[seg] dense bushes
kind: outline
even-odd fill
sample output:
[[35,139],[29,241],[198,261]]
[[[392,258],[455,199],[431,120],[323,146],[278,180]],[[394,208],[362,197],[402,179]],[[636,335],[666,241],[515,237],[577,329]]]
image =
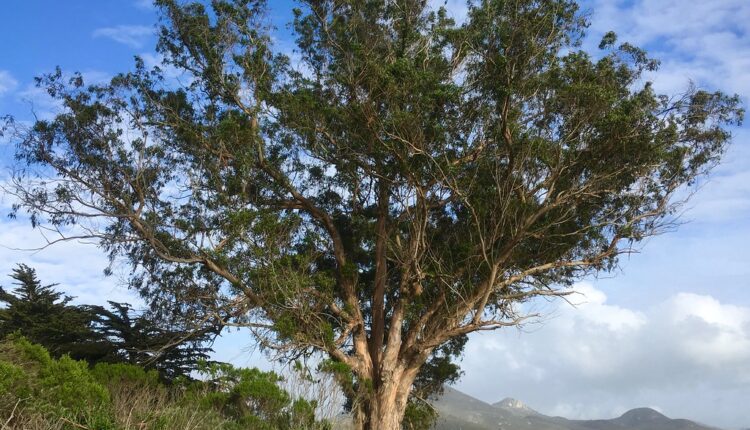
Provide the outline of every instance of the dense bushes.
[[83,361],[76,361],[65,355],[58,359],[52,358],[47,350],[19,336],[11,336],[0,344],[0,428],[37,430],[50,429],[130,430],[211,429],[237,430],[242,429],[284,430],[299,429],[328,429],[330,425],[315,420],[315,403],[295,398],[279,387],[280,377],[272,372],[264,372],[257,369],[238,369],[226,364],[205,364],[199,371],[199,380],[178,379],[170,386],[162,385],[157,373],[134,365],[100,363],[91,368]]
[[97,306],[75,306],[70,304],[71,298],[54,290],[55,284],[43,286],[32,268],[20,264],[12,273],[16,288],[11,292],[0,287],[0,430],[13,429],[167,430],[176,429],[258,429],[262,430],[323,429],[331,426],[315,420],[316,403],[295,398],[280,387],[281,378],[273,372],[263,372],[257,369],[239,369],[227,364],[206,362],[210,332],[195,332],[154,320],[151,316],[136,313],[130,305],[110,302],[110,310]]
[[68,423],[79,423],[89,428],[104,429],[116,428],[108,413],[110,402],[109,392],[94,378],[85,362],[74,360],[65,355],[58,360],[51,358],[47,350],[21,337],[14,337],[0,344],[0,386],[0,406],[9,425],[16,422],[18,428],[27,428],[29,419],[33,422],[43,422],[47,416],[63,424]]

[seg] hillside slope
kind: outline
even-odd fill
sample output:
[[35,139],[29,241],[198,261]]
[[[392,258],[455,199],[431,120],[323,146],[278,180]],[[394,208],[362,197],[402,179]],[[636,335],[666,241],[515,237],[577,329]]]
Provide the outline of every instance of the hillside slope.
[[541,414],[517,400],[508,398],[492,405],[450,388],[446,388],[444,395],[433,403],[440,414],[437,430],[717,430],[685,419],[671,419],[652,409],[642,408],[630,410],[618,418],[593,420],[570,420],[559,417],[552,417]]

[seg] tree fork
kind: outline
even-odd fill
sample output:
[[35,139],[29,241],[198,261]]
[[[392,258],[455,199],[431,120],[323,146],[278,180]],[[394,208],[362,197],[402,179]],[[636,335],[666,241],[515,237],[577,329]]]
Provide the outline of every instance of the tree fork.
[[407,407],[412,386],[422,363],[413,363],[408,367],[399,362],[390,367],[390,363],[382,363],[381,382],[378,388],[373,388],[373,393],[365,404],[361,406],[360,410],[355,411],[355,425],[360,430],[400,430],[402,426],[402,420]]

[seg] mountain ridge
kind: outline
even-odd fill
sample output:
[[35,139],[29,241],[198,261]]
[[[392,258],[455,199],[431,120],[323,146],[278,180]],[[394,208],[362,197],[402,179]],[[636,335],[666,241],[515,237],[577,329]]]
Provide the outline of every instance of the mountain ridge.
[[554,417],[541,414],[519,400],[509,397],[493,404],[482,401],[452,388],[447,387],[442,395],[434,401],[433,405],[440,414],[436,429],[441,430],[637,430],[717,430],[719,429],[684,419],[672,419],[653,409],[644,407],[632,409],[615,418],[590,420],[574,420],[561,417]]

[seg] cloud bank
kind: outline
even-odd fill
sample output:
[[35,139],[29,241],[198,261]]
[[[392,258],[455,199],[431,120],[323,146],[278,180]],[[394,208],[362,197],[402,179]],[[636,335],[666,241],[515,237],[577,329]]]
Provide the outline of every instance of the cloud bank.
[[484,335],[475,335],[468,344],[462,366],[469,371],[457,387],[492,403],[506,396],[517,397],[543,413],[574,418],[608,418],[617,416],[631,408],[642,406],[652,407],[674,417],[686,417],[728,427],[750,424],[750,412],[746,407],[746,395],[750,380],[750,308],[723,303],[708,295],[679,293],[642,311],[608,303],[606,295],[589,283],[579,283],[574,289],[581,294],[573,297],[574,307],[561,301],[551,309],[550,319],[540,324],[525,327],[522,332],[512,329]]

